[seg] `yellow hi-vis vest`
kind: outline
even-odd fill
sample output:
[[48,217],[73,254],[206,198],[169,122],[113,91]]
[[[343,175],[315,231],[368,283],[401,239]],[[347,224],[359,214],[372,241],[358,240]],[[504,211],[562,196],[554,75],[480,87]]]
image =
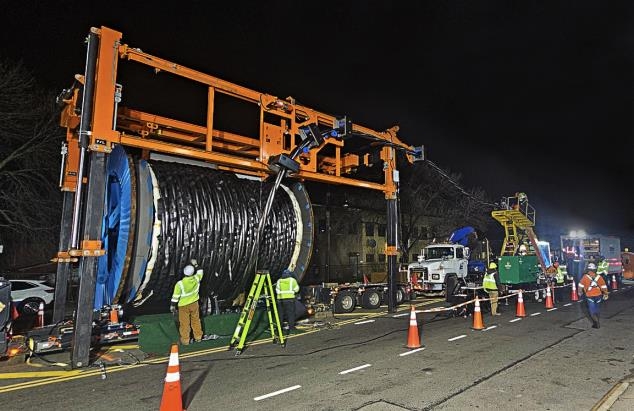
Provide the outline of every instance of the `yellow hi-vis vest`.
[[174,290],[171,301],[173,304],[177,302],[179,307],[181,307],[190,304],[199,300],[199,291],[200,285],[203,275],[203,270],[199,269],[194,275],[185,277],[176,283],[174,287]]
[[601,274],[608,275],[609,265],[608,261],[604,260],[600,262],[599,262],[597,266],[597,274]]
[[565,280],[565,276],[567,275],[567,270],[565,266],[559,266],[557,269],[556,278],[556,282],[559,284],[563,284]]
[[484,275],[483,280],[483,287],[485,291],[488,290],[497,290],[497,285],[494,276],[495,273],[488,273]]
[[277,281],[276,286],[276,293],[278,299],[291,299],[295,298],[295,294],[299,291],[299,286],[295,278],[291,277],[281,278]]

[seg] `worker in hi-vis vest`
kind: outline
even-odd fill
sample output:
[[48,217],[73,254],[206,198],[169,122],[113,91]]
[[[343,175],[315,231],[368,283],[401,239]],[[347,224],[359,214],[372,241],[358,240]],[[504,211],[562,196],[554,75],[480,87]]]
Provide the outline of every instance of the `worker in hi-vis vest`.
[[555,288],[555,297],[554,295],[556,301],[564,301],[566,293],[564,288],[563,288],[567,274],[567,269],[565,265],[560,265],[558,261],[554,261],[553,267],[557,270],[555,276],[556,287]]
[[499,289],[498,285],[500,284],[499,277],[497,270],[497,264],[494,262],[490,262],[486,273],[483,278],[483,287],[484,291],[488,294],[490,299],[491,313],[492,316],[497,316],[502,314],[497,312],[498,306],[498,301]]
[[282,274],[281,278],[276,283],[276,294],[278,301],[278,311],[280,314],[280,320],[282,323],[286,321],[288,325],[283,328],[290,331],[295,329],[295,303],[296,293],[299,292],[299,286],[297,281],[292,275],[291,270],[285,269]]
[[602,256],[600,256],[599,259],[597,266],[597,274],[601,275],[606,283],[606,285],[611,283],[609,276],[609,262]]
[[579,297],[585,296],[587,306],[590,317],[593,323],[592,328],[600,328],[599,318],[600,316],[600,306],[601,302],[608,299],[608,289],[604,279],[596,272],[597,268],[594,263],[590,262],[587,266],[586,270],[579,283],[578,292]]
[[199,301],[199,295],[200,283],[203,277],[203,270],[199,268],[196,260],[192,258],[191,265],[184,266],[183,273],[184,277],[175,284],[171,302],[170,312],[174,313],[178,307],[179,331],[180,340],[181,344],[186,345],[190,344],[190,332],[193,332],[193,336],[194,342],[201,342],[203,335],[200,318]]

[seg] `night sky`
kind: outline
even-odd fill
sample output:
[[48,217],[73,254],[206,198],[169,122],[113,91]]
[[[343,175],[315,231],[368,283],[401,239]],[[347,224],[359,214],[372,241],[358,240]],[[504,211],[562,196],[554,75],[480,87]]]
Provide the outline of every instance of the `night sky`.
[[623,246],[634,247],[634,200],[631,194],[634,174],[634,104],[634,1],[421,1],[407,6],[402,2],[375,1],[301,2],[282,1],[172,2],[168,7],[158,7],[156,2],[86,2],[62,1],[5,2],[0,19],[1,57],[23,61],[42,85],[56,91],[69,86],[75,73],[82,73],[85,60],[84,40],[91,26],[105,26],[123,32],[123,42],[146,52],[256,90],[281,97],[292,96],[303,104],[330,114],[348,114],[356,123],[378,130],[400,125],[400,139],[411,145],[425,145],[428,158],[438,166],[463,175],[462,186],[483,188],[493,200],[523,190],[537,211],[537,234],[547,235],[582,228],[589,232],[624,236]]

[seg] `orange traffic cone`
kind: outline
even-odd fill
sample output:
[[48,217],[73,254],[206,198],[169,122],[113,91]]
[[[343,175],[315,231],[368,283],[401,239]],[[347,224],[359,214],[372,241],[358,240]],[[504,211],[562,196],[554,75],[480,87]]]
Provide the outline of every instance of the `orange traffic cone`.
[[35,328],[40,328],[44,327],[44,306],[43,302],[40,302],[38,310],[38,312],[36,320]]
[[178,353],[178,344],[172,344],[169,359],[163,392],[160,407],[160,411],[184,411],[182,401],[182,397],[180,379],[180,373]]
[[420,340],[417,323],[415,306],[411,304],[410,322],[409,326],[408,335],[407,348],[414,349],[421,347]]
[[577,292],[576,283],[573,279],[571,293],[571,301],[574,302],[578,301],[579,299]]
[[545,308],[549,309],[554,307],[553,301],[551,293],[550,288],[548,285],[546,288],[546,295],[545,304]]
[[612,291],[618,290],[618,283],[617,283],[615,275],[613,273],[611,281],[611,285],[610,287]]
[[516,313],[516,317],[526,317],[526,315],[523,297],[522,290],[519,290],[517,302]]
[[476,297],[473,316],[473,322],[472,329],[476,330],[480,330],[485,328],[482,317],[479,300],[477,296]]

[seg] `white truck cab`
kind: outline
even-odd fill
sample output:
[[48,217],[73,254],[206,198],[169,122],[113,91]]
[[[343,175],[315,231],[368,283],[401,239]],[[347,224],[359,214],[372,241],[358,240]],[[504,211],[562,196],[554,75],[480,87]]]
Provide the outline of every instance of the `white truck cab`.
[[417,262],[410,263],[408,266],[408,275],[411,281],[416,279],[418,292],[440,294],[446,289],[447,278],[452,276],[458,279],[464,279],[468,276],[469,248],[459,244],[441,243],[443,244],[432,244],[425,247],[419,257]]

